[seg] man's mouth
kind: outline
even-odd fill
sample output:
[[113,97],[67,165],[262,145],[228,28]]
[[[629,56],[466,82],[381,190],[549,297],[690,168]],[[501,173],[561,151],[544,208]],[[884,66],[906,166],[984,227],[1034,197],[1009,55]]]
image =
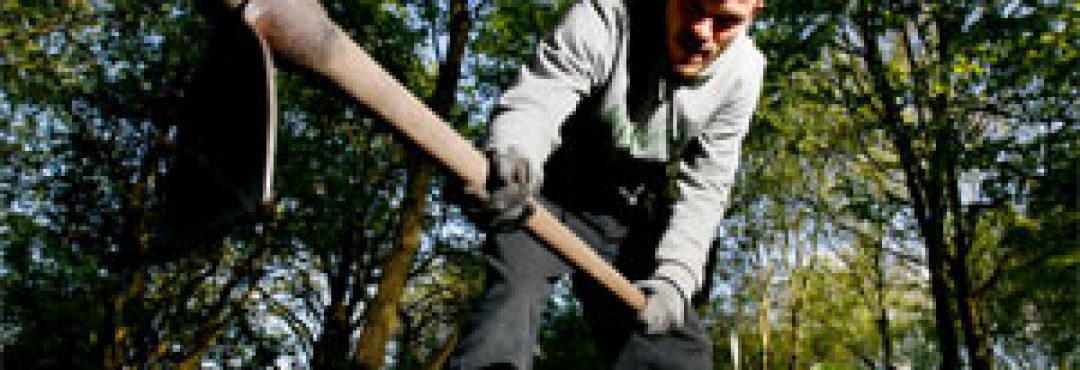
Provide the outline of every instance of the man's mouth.
[[679,43],[686,61],[691,62],[697,62],[709,59],[715,52],[713,45],[701,41],[688,34],[684,34]]
[[733,11],[723,11],[713,17],[713,27],[715,32],[728,32],[736,28],[743,23],[745,17]]

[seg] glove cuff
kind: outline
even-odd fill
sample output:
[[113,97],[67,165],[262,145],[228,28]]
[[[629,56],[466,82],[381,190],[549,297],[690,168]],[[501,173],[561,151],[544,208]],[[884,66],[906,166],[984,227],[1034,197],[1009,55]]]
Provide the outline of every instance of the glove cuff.
[[665,263],[660,265],[654,274],[654,278],[658,280],[664,281],[672,285],[679,293],[682,297],[684,301],[689,302],[690,298],[697,290],[693,274],[685,267],[677,263]]

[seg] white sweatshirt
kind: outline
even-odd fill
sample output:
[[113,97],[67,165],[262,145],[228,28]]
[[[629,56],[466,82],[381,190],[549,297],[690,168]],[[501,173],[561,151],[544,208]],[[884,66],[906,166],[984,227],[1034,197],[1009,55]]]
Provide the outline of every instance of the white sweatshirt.
[[[630,23],[629,8],[632,0],[584,0],[574,5],[551,36],[540,43],[532,61],[521,69],[518,81],[501,98],[490,128],[489,149],[502,152],[513,146],[536,163],[543,163],[560,144],[574,139],[560,137],[560,128],[586,97],[599,97],[597,106],[584,109],[597,109],[598,124],[610,127],[615,146],[637,160],[648,162],[668,162],[678,168],[676,177],[677,192],[668,226],[657,249],[658,275],[674,282],[687,297],[701,288],[709,249],[729,198],[729,193],[738,164],[741,144],[759,96],[766,60],[748,36],[740,35],[704,70],[700,79],[691,83],[667,80],[664,49],[643,58],[655,58],[644,73],[649,76],[646,83],[636,82],[634,87],[651,91],[630,91],[629,47],[632,37],[656,37],[665,33],[661,23],[649,24],[650,30]],[[649,104],[628,105],[643,100],[631,98],[631,94],[655,94]]]

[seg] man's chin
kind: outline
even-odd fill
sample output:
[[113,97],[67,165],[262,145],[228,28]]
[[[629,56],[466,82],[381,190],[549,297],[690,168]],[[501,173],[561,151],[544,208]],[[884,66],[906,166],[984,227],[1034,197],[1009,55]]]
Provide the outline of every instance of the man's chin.
[[673,63],[670,68],[673,75],[680,78],[693,80],[701,77],[708,66],[719,57],[719,53],[709,53],[702,52],[698,53],[687,53],[682,56],[677,63]]
[[672,66],[672,74],[676,77],[683,79],[695,79],[699,77],[704,69],[704,65],[698,64],[680,64]]

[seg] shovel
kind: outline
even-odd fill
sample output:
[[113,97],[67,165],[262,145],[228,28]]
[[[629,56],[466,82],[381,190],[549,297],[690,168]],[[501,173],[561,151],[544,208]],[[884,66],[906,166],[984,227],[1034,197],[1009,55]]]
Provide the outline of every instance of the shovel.
[[[406,89],[377,63],[336,24],[316,0],[208,0],[223,1],[228,8],[237,11],[259,40],[259,44],[276,56],[321,75],[393,126],[400,136],[412,143],[471,189],[482,189],[488,175],[488,163],[483,154],[473,146]],[[578,269],[593,278],[637,312],[645,306],[644,294],[538,203],[534,205],[535,210],[523,225],[556,253]]]

